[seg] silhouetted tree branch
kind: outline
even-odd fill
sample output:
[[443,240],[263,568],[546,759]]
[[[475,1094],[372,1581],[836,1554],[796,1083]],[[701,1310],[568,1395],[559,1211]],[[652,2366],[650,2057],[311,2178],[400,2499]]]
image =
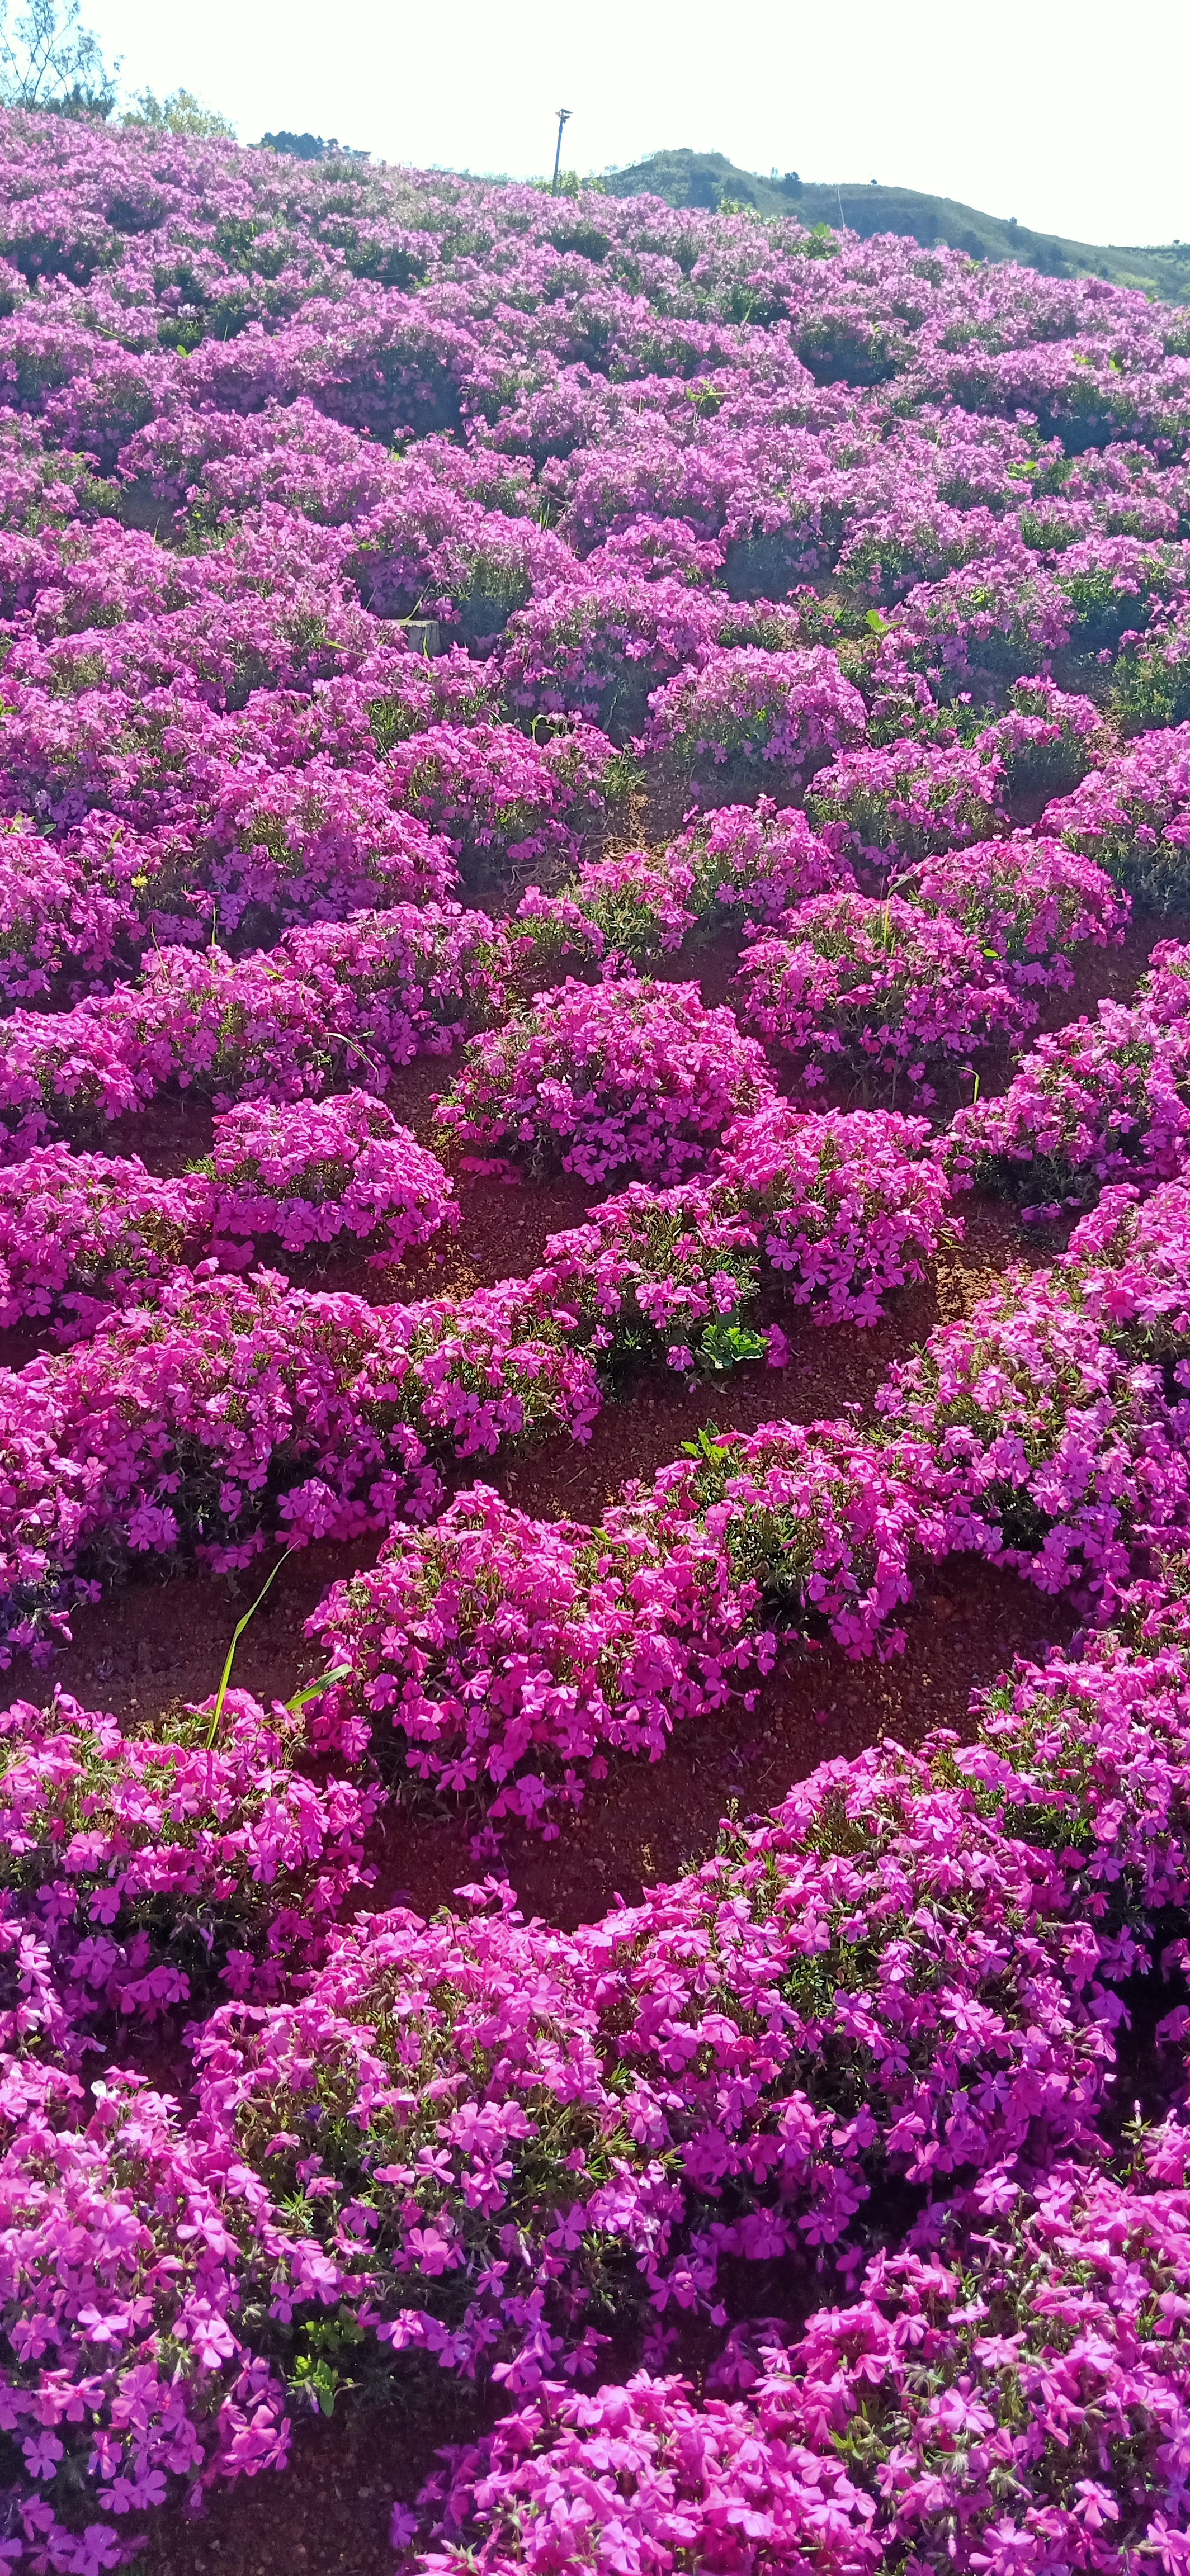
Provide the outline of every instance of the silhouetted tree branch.
[[81,0],[34,0],[10,27],[7,0],[0,0],[0,102],[9,107],[46,109],[69,115],[108,117],[115,105],[119,60],[109,70],[95,35],[81,24]]

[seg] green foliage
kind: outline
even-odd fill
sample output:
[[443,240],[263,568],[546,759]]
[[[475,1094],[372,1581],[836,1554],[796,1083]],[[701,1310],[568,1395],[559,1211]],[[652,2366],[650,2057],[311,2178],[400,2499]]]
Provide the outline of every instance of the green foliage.
[[700,1466],[697,1484],[699,1501],[703,1507],[722,1500],[725,1493],[733,1456],[732,1444],[720,1438],[718,1425],[713,1422],[699,1428],[694,1440],[681,1443],[681,1454],[696,1460]]
[[223,216],[214,228],[214,248],[228,267],[247,275],[276,275],[285,262],[287,251],[282,243],[274,243],[270,249],[260,250],[257,245],[257,236],[270,228],[248,217]]
[[217,112],[203,108],[194,94],[184,88],[178,88],[161,103],[149,87],[136,96],[133,108],[126,112],[122,120],[125,126],[142,127],[205,139],[235,139],[235,129],[229,121]]
[[[1115,652],[1125,632],[1144,626],[1150,610],[1145,594],[1119,589],[1112,571],[1105,567],[1087,570],[1075,576],[1058,575],[1059,586],[1064,591],[1076,616],[1071,647],[1079,654],[1096,656],[1103,651]],[[1153,589],[1159,596],[1170,587],[1167,579],[1163,579],[1159,568],[1154,566]]]
[[[294,2393],[316,2404],[323,2417],[332,2416],[337,2395],[356,2386],[355,2374],[345,2364],[345,2355],[354,2354],[367,2339],[364,2328],[357,2324],[345,2302],[330,2319],[311,2318],[303,2321],[298,2331],[299,2348],[292,2364],[289,2382]],[[291,2206],[291,2218],[300,2216]]]
[[699,1353],[699,1362],[718,1373],[722,1373],[741,1363],[763,1359],[768,1348],[767,1338],[729,1319],[709,1326],[703,1332]]
[[1190,636],[1182,634],[1172,638],[1163,637],[1119,656],[1113,676],[1112,709],[1123,733],[1129,737],[1185,722],[1190,716]]
[[369,152],[340,144],[335,137],[328,141],[307,131],[300,134],[286,130],[262,134],[259,148],[272,151],[279,155],[305,161],[329,162],[346,165],[366,164],[370,157]]
[[[537,193],[574,200],[582,196],[610,194],[609,184],[604,178],[591,173],[581,176],[574,168],[559,171],[556,187],[552,176],[533,179],[526,183]],[[566,234],[564,247],[582,248],[577,239],[571,234]],[[585,256],[603,257],[610,244],[605,242],[602,250],[595,252],[581,252]]]
[[240,1639],[263,1602],[277,1575],[294,1549],[288,1546],[270,1572],[256,1599],[235,1627],[222,1671],[206,1741],[206,1750],[212,1749],[216,1741],[237,1647]]

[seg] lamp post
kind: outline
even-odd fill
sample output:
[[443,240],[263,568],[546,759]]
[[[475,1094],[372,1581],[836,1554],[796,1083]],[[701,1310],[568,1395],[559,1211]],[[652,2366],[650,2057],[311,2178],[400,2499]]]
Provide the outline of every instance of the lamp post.
[[556,196],[558,192],[563,131],[565,123],[570,119],[572,111],[563,109],[558,112],[558,132],[551,195]]

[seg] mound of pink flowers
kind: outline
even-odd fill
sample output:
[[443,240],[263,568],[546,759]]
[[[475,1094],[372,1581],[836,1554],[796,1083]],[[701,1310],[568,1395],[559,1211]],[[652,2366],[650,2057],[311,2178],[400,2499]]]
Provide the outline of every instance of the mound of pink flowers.
[[892,896],[882,900],[846,893],[819,897],[782,917],[775,936],[759,939],[742,962],[736,987],[741,1019],[765,1040],[798,1059],[802,1081],[820,1085],[833,1071],[873,1077],[893,1097],[898,1076],[926,1102],[935,1098],[935,1076],[949,1065],[966,1070],[975,1056],[1019,1040],[1032,1015],[1005,966],[950,914]]
[[629,980],[605,985],[595,992],[571,979],[558,991],[511,1015],[502,1027],[473,1040],[435,1115],[441,1135],[475,1162],[559,1165],[593,1183],[626,1166],[664,1185],[701,1163],[732,1119],[760,1104],[773,1090],[763,1052],[726,1008],[706,1009],[695,986]]
[[811,831],[799,809],[778,810],[772,799],[760,798],[756,806],[723,806],[689,827],[663,853],[633,851],[587,862],[554,892],[532,885],[519,904],[516,924],[528,941],[535,966],[573,953],[608,974],[680,950],[692,932],[716,933],[742,918],[747,932],[755,922],[770,922],[809,896],[853,881],[850,869]]
[[1094,1020],[1083,1019],[1040,1039],[1020,1060],[1004,1093],[961,1110],[936,1149],[958,1186],[977,1182],[1022,1198],[1028,1217],[1054,1217],[1093,1200],[1106,1182],[1131,1180],[1150,1188],[1181,1173],[1190,1150],[1190,1020],[1186,974],[1190,951],[1167,941],[1155,949],[1153,967],[1132,1007],[1102,1000]]
[[824,647],[782,653],[740,647],[709,652],[692,675],[673,680],[652,696],[645,742],[693,770],[714,770],[736,762],[762,764],[769,775],[782,771],[795,781],[814,760],[862,738],[866,716],[860,694],[842,675],[835,657]]
[[486,1020],[505,987],[510,959],[501,931],[484,913],[401,904],[383,913],[358,912],[342,925],[323,924],[290,934],[275,949],[235,960],[216,947],[197,952],[181,947],[161,951],[139,980],[59,1014],[20,1011],[0,1027],[0,1121],[8,1131],[11,1159],[65,1127],[88,1135],[168,1088],[205,1095],[225,1110],[246,1098],[282,1103],[320,1093],[345,1074],[383,1090],[391,1070],[422,1052],[447,1053],[460,1035]]
[[931,913],[951,919],[980,942],[985,959],[993,957],[1007,965],[1014,983],[1023,988],[1058,984],[1069,991],[1075,982],[1070,953],[1087,939],[1100,947],[1123,942],[1131,906],[1104,872],[1053,841],[1015,836],[921,862],[911,874],[897,880],[897,892]]
[[853,862],[875,867],[920,859],[993,834],[1003,819],[1003,791],[999,767],[975,749],[936,747],[909,739],[849,753],[820,770],[806,799],[809,816],[831,846]]
[[244,1102],[215,1119],[215,1149],[208,1165],[193,1167],[211,1182],[209,1224],[215,1235],[276,1237],[286,1252],[299,1252],[311,1243],[328,1243],[344,1231],[377,1244],[382,1257],[397,1258],[410,1247],[424,1245],[444,1223],[457,1224],[458,1212],[450,1180],[434,1156],[418,1145],[380,1100],[363,1092],[352,1092],[280,1107],[264,1102]]
[[136,1304],[172,1273],[197,1263],[242,1269],[252,1260],[257,1235],[293,1254],[349,1233],[376,1246],[377,1259],[395,1259],[459,1219],[452,1184],[442,1168],[372,1095],[352,1091],[319,1102],[299,1101],[281,1107],[249,1100],[214,1120],[214,1153],[173,1180],[151,1175],[140,1160],[72,1153],[65,1144],[42,1146],[0,1172],[0,1255],[3,1283],[0,1326],[52,1315],[66,1339],[96,1323],[108,1307]]
[[962,1228],[937,1186],[939,1164],[927,1154],[928,1123],[881,1111],[797,1115],[776,1100],[729,1132],[717,1159],[716,1196],[748,1213],[765,1256],[794,1305],[808,1305],[817,1319],[870,1324],[881,1318],[887,1293],[924,1277],[923,1264]]
[[60,1599],[95,1591],[95,1576],[132,1554],[190,1548],[221,1570],[249,1564],[278,1526],[293,1545],[328,1536],[354,1537],[403,1513],[431,1511],[441,1492],[431,1453],[463,1458],[493,1453],[503,1441],[549,1425],[585,1438],[600,1399],[589,1364],[554,1325],[520,1327],[518,1285],[406,1306],[374,1307],[358,1296],[290,1290],[280,1275],[259,1270],[246,1282],[178,1271],[153,1301],[102,1321],[91,1341],[0,1376],[0,1480],[5,1501],[0,1573],[9,1646],[34,1643],[45,1619],[61,1628]]
[[789,1344],[779,1323],[759,1338],[751,1318],[761,1287],[809,1310],[816,1321],[873,1325],[885,1315],[890,1293],[925,1276],[924,1265],[941,1245],[962,1238],[939,1159],[929,1151],[929,1123],[886,1112],[800,1114],[776,1099],[729,1129],[707,1177],[663,1191],[640,1181],[597,1205],[585,1224],[547,1240],[543,1264],[525,1283],[526,1309],[570,1321],[605,1373],[663,1358],[671,1368],[720,1372],[767,1349],[771,1366],[783,1366]]

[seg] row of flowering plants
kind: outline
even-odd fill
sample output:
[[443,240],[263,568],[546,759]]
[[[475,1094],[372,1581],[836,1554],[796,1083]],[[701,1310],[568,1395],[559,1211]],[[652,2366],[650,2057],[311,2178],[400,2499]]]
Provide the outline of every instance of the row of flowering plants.
[[[406,2564],[462,2571],[553,2570],[562,2529],[584,2549],[677,2566],[686,2552],[739,2576],[804,2557],[840,2576],[860,2576],[904,2549],[922,2569],[1000,2570],[1063,2550],[1066,2563],[1105,2576],[1128,2562],[1176,2565],[1183,2536],[1177,2483],[1168,2461],[1186,2420],[1187,2358],[1165,2321],[1190,2280],[1184,2181],[1190,2134],[1176,2117],[1145,2133],[1120,2169],[1103,2175],[1060,2163],[1030,2192],[1008,2182],[969,2194],[928,2250],[876,2255],[844,2305],[818,2311],[800,2336],[774,2317],[735,2332],[736,2348],[701,2405],[690,2381],[653,2369],[587,2394],[556,2378],[503,2419],[488,2442],[456,2450],[420,2496],[423,2556],[412,2553],[420,2516],[404,2502],[393,2508],[392,2537]],[[1016,2489],[1015,2511],[1003,2504],[1009,2478]]]
[[[58,1339],[93,1338],[66,1363],[35,1364],[10,1381],[8,1452],[13,1548],[8,1565],[13,1646],[62,1627],[63,1603],[136,1553],[192,1549],[221,1567],[247,1562],[279,1525],[290,1540],[361,1533],[401,1507],[424,1514],[438,1490],[427,1459],[476,1456],[537,1427],[585,1434],[601,1396],[644,1362],[718,1373],[755,1356],[783,1365],[787,1342],[779,1325],[758,1334],[751,1314],[761,1282],[823,1321],[873,1322],[957,1225],[923,1124],[875,1114],[802,1119],[776,1106],[730,1131],[708,1182],[656,1195],[639,1184],[601,1206],[584,1228],[549,1240],[542,1269],[495,1292],[384,1310],[351,1297],[292,1294],[262,1272],[241,1286],[199,1253],[211,1225],[270,1230],[289,1249],[351,1229],[415,1242],[455,1210],[445,1173],[364,1094],[311,1109],[234,1112],[218,1122],[211,1166],[180,1182],[157,1182],[139,1166],[43,1148],[7,1174],[9,1317],[55,1315]],[[830,1460],[830,1443],[804,1470],[834,1495],[831,1517],[855,1507]],[[252,1243],[214,1239],[225,1268],[243,1268]],[[839,1595],[843,1635],[868,1635]]]
[[280,1275],[258,1270],[247,1281],[180,1270],[162,1283],[154,1300],[102,1319],[92,1338],[0,1379],[4,1504],[3,1579],[10,1650],[62,1622],[59,1598],[94,1593],[98,1579],[135,1553],[196,1549],[204,1562],[226,1571],[249,1563],[278,1529],[297,1545],[328,1536],[355,1538],[404,1512],[431,1512],[443,1491],[435,1462],[494,1454],[503,1441],[558,1427],[584,1440],[600,1400],[593,1370],[556,1324],[521,1326],[518,1286],[383,1308],[352,1294],[291,1290]]
[[[708,1438],[606,1514],[598,1529],[532,1520],[480,1486],[425,1528],[393,1535],[376,1571],[341,1584],[311,1626],[338,1681],[316,1713],[319,1736],[342,1743],[357,1719],[396,1726],[413,1777],[456,1794],[482,1789],[489,1819],[512,1816],[556,1834],[556,1803],[577,1803],[613,1748],[659,1755],[676,1715],[750,1699],[788,1632],[831,1633],[850,1654],[887,1653],[903,1640],[891,1622],[929,1556],[966,1549],[1016,1570],[1047,1594],[1071,1590],[1102,1619],[1126,1596],[1144,1547],[1170,1548],[1186,1520],[1188,1486],[1178,1417],[1163,1389],[1186,1359],[1187,1194],[1179,1184],[1142,1203],[1118,1190],[1078,1232],[1060,1268],[1036,1280],[1020,1273],[961,1322],[939,1325],[915,1360],[896,1364],[876,1397],[877,1431],[864,1437],[840,1422]],[[577,1235],[555,1241],[553,1263],[526,1284],[529,1309],[570,1295],[604,1364],[656,1354],[680,1330],[713,1362],[748,1289],[751,1229],[718,1213],[731,1199],[677,1191],[651,1205],[638,1187]],[[690,1347],[669,1345],[670,1362],[693,1365]]]
[[799,1118],[767,1094],[759,1113],[730,1127],[706,1181],[656,1194],[639,1184],[605,1202],[578,1232],[550,1239],[539,1271],[467,1297],[377,1308],[352,1295],[290,1291],[275,1273],[238,1281],[261,1231],[290,1252],[350,1230],[385,1247],[377,1259],[423,1241],[458,1212],[446,1172],[366,1093],[280,1111],[245,1106],[216,1121],[215,1155],[178,1182],[157,1181],[139,1165],[43,1147],[3,1176],[8,1320],[49,1315],[74,1350],[10,1375],[6,1392],[11,1604],[18,1642],[69,1573],[116,1564],[127,1549],[169,1552],[183,1542],[221,1566],[246,1561],[280,1518],[291,1536],[355,1535],[402,1507],[424,1514],[437,1491],[432,1455],[475,1456],[543,1425],[585,1437],[605,1384],[648,1360],[717,1372],[765,1351],[780,1366],[787,1344],[779,1324],[758,1336],[749,1317],[760,1283],[826,1321],[872,1322],[958,1225],[924,1124],[878,1113]]
[[[896,1648],[892,1615],[913,1590],[914,1564],[948,1550],[974,1550],[1055,1594],[1072,1588],[1105,1616],[1128,1588],[1139,1547],[1172,1544],[1188,1513],[1180,1417],[1166,1390],[1186,1356],[1183,1283],[1190,1232],[1185,1191],[1176,1183],[1143,1202],[1115,1193],[1084,1224],[1056,1272],[1012,1277],[961,1322],[938,1325],[916,1359],[896,1363],[876,1396],[877,1429],[775,1423],[749,1440],[706,1440],[592,1532],[512,1518],[514,1565],[524,1559],[536,1623],[531,1656],[509,1652],[504,1506],[462,1521],[467,1638],[462,1660],[412,1699],[411,1762],[458,1789],[474,1778],[493,1684],[506,1722],[483,1766],[502,1785],[495,1814],[546,1804],[539,1766],[521,1807],[510,1777],[531,1747],[562,1764],[570,1793],[604,1740],[657,1750],[684,1690],[730,1698],[734,1670],[767,1670],[783,1627],[826,1629],[853,1655]],[[61,1627],[69,1599],[137,1552],[188,1549],[224,1569],[248,1563],[278,1528],[296,1543],[430,1518],[441,1500],[440,1466],[555,1427],[584,1440],[600,1400],[597,1376],[662,1354],[678,1368],[715,1367],[765,1346],[745,1321],[762,1258],[825,1317],[878,1314],[882,1289],[916,1273],[944,1227],[942,1183],[917,1134],[856,1136],[872,1157],[866,1207],[856,1193],[845,1120],[823,1121],[816,1147],[767,1119],[733,1137],[722,1176],[699,1194],[629,1192],[577,1235],[553,1240],[542,1271],[492,1291],[392,1308],[289,1289],[263,1272],[246,1282],[178,1273],[62,1358],[35,1362],[5,1387],[9,1650]],[[441,1645],[444,1521],[390,1540],[382,1641],[398,1671],[417,1671],[416,1626],[431,1596]],[[560,1681],[541,1692],[544,1600],[554,1594]],[[649,1720],[634,1638],[647,1599],[643,1654],[655,1680]],[[407,1583],[414,1609],[397,1616],[395,1597]],[[444,1734],[447,1755],[416,1750]]]
[[[228,2001],[196,2038],[203,2121],[192,2145],[160,2099],[114,2076],[82,2126],[51,2098],[3,2157],[5,2201],[23,2265],[8,2294],[6,2386],[31,2478],[25,2530],[78,2525],[79,2503],[111,2537],[170,2486],[274,2464],[288,2443],[287,2391],[332,2394],[374,2360],[495,2379],[507,2411],[489,2446],[468,2449],[394,2516],[394,2538],[464,2548],[477,2517],[490,2563],[541,2565],[568,2471],[604,2525],[614,2470],[619,2514],[663,2542],[667,2477],[687,2535],[751,2511],[792,2538],[828,2523],[840,2568],[873,2564],[867,2540],[934,2542],[940,2490],[972,2569],[997,2545],[1005,2504],[991,2464],[1015,2443],[1029,2515],[1104,2549],[1181,2527],[1170,2427],[1182,2399],[1182,2335],[1168,2286],[1183,2279],[1182,2009],[1158,2033],[1166,2111],[1107,2167],[1122,1990],[1155,1961],[1161,1926],[1186,1896],[1186,1687],[1180,1659],[1113,1646],[1079,1662],[1027,1668],[977,1706],[971,1744],[944,1735],[823,1766],[771,1818],[681,1879],[569,1936],[525,1923],[494,1881],[430,1924],[398,1910],[336,1934],[297,2002]],[[727,2284],[778,2256],[801,2285],[801,2329],[765,2315],[733,2327]],[[39,2411],[38,2324],[59,2316],[57,2231],[72,2203],[71,2312],[60,2328],[57,2407]],[[133,2322],[150,2282],[161,2284],[154,2332],[96,2339],[91,2292],[104,2279],[107,2315]],[[694,2323],[717,2357],[702,2401],[668,2373]],[[645,2376],[585,2393],[609,2330]],[[121,2173],[137,2191],[137,2227],[112,2246]],[[1047,2444],[1039,2487],[1035,2449],[1057,2410],[1067,2438]],[[1088,2357],[1088,2271],[1102,2310]],[[891,2486],[884,2465],[899,2443],[910,2475]],[[1103,2392],[1121,2449],[1103,2450]]]
[[219,948],[162,950],[138,981],[59,1013],[17,1012],[6,1024],[0,1044],[0,1116],[15,1160],[65,1127],[80,1140],[172,1086],[228,1109],[254,1099],[279,1104],[321,1094],[344,1077],[382,1091],[390,1070],[423,1052],[448,1054],[459,1037],[489,1020],[504,996],[510,964],[507,942],[487,914],[452,907],[401,905],[288,934],[274,949],[235,959]]
[[[220,1104],[257,1097],[285,1101],[349,1072],[382,1090],[393,1066],[490,1018],[513,981],[540,980],[572,958],[608,981],[683,945],[689,935],[734,918],[754,942],[741,967],[736,1004],[743,1026],[796,1059],[801,1080],[814,1084],[833,1071],[895,1094],[898,1082],[932,1101],[939,1067],[971,1074],[976,1058],[1020,1044],[1034,1010],[1029,988],[1071,984],[1078,947],[1121,940],[1129,909],[1104,872],[1054,840],[1011,838],[921,862],[882,898],[865,894],[800,818],[736,808],[690,830],[661,858],[594,861],[554,895],[526,895],[511,933],[484,913],[406,903],[295,934],[269,953],[232,960],[221,950],[164,949],[138,980],[62,1012],[16,1011],[0,1034],[0,1108],[18,1152],[69,1126],[81,1137],[147,1100],[164,1084],[210,1091]],[[621,1161],[672,1180],[691,1153],[675,1132],[752,1104],[769,1076],[728,1013],[704,1013],[694,986],[591,992],[574,982],[479,1038],[440,1115],[461,1141],[504,1156],[529,1142],[519,1093],[529,1086],[535,1132],[554,1130],[569,1166],[596,1180]],[[639,1084],[646,1059],[650,1092],[673,1099],[669,1144],[613,1137],[619,1095]],[[724,1057],[700,1107],[690,1091],[707,1084],[708,1048]],[[611,1121],[602,1154],[583,1134]]]
[[[571,956],[607,977],[681,950],[691,938],[734,926],[746,937],[802,919],[828,918],[813,909],[813,897],[859,891],[855,868],[830,820],[816,833],[798,808],[779,813],[770,799],[755,806],[725,806],[693,823],[663,852],[630,852],[589,862],[554,891],[533,885],[519,904],[515,928],[538,973]],[[1008,965],[1018,986],[1074,985],[1072,956],[1086,940],[1100,946],[1121,943],[1130,917],[1130,901],[1105,870],[1056,839],[1017,833],[962,849],[950,837],[934,854],[898,869],[895,849],[853,849],[856,867],[881,857],[881,869],[863,868],[869,885],[874,872],[897,900],[949,918],[978,942],[982,958]],[[986,971],[972,951],[971,977]]]
[[1040,1038],[1020,1059],[1003,1094],[960,1109],[937,1148],[953,1183],[996,1188],[1020,1199],[1028,1216],[1056,1218],[1093,1200],[1106,1182],[1130,1180],[1146,1189],[1177,1176],[1185,1168],[1190,1115],[1190,1066],[1187,1061],[1187,949],[1177,942],[1162,942],[1153,952],[1151,967],[1132,1006],[1101,1000],[1094,1020],[1084,1018]]
[[63,1334],[75,1335],[113,1306],[136,1304],[152,1294],[153,1284],[203,1260],[241,1269],[250,1264],[259,1240],[290,1256],[348,1234],[371,1245],[376,1260],[394,1260],[429,1241],[440,1226],[457,1223],[458,1205],[448,1175],[374,1095],[353,1092],[282,1107],[247,1101],[214,1120],[214,1153],[174,1180],[149,1174],[139,1159],[73,1153],[63,1144],[42,1147],[0,1172],[0,1326],[51,1316]]

